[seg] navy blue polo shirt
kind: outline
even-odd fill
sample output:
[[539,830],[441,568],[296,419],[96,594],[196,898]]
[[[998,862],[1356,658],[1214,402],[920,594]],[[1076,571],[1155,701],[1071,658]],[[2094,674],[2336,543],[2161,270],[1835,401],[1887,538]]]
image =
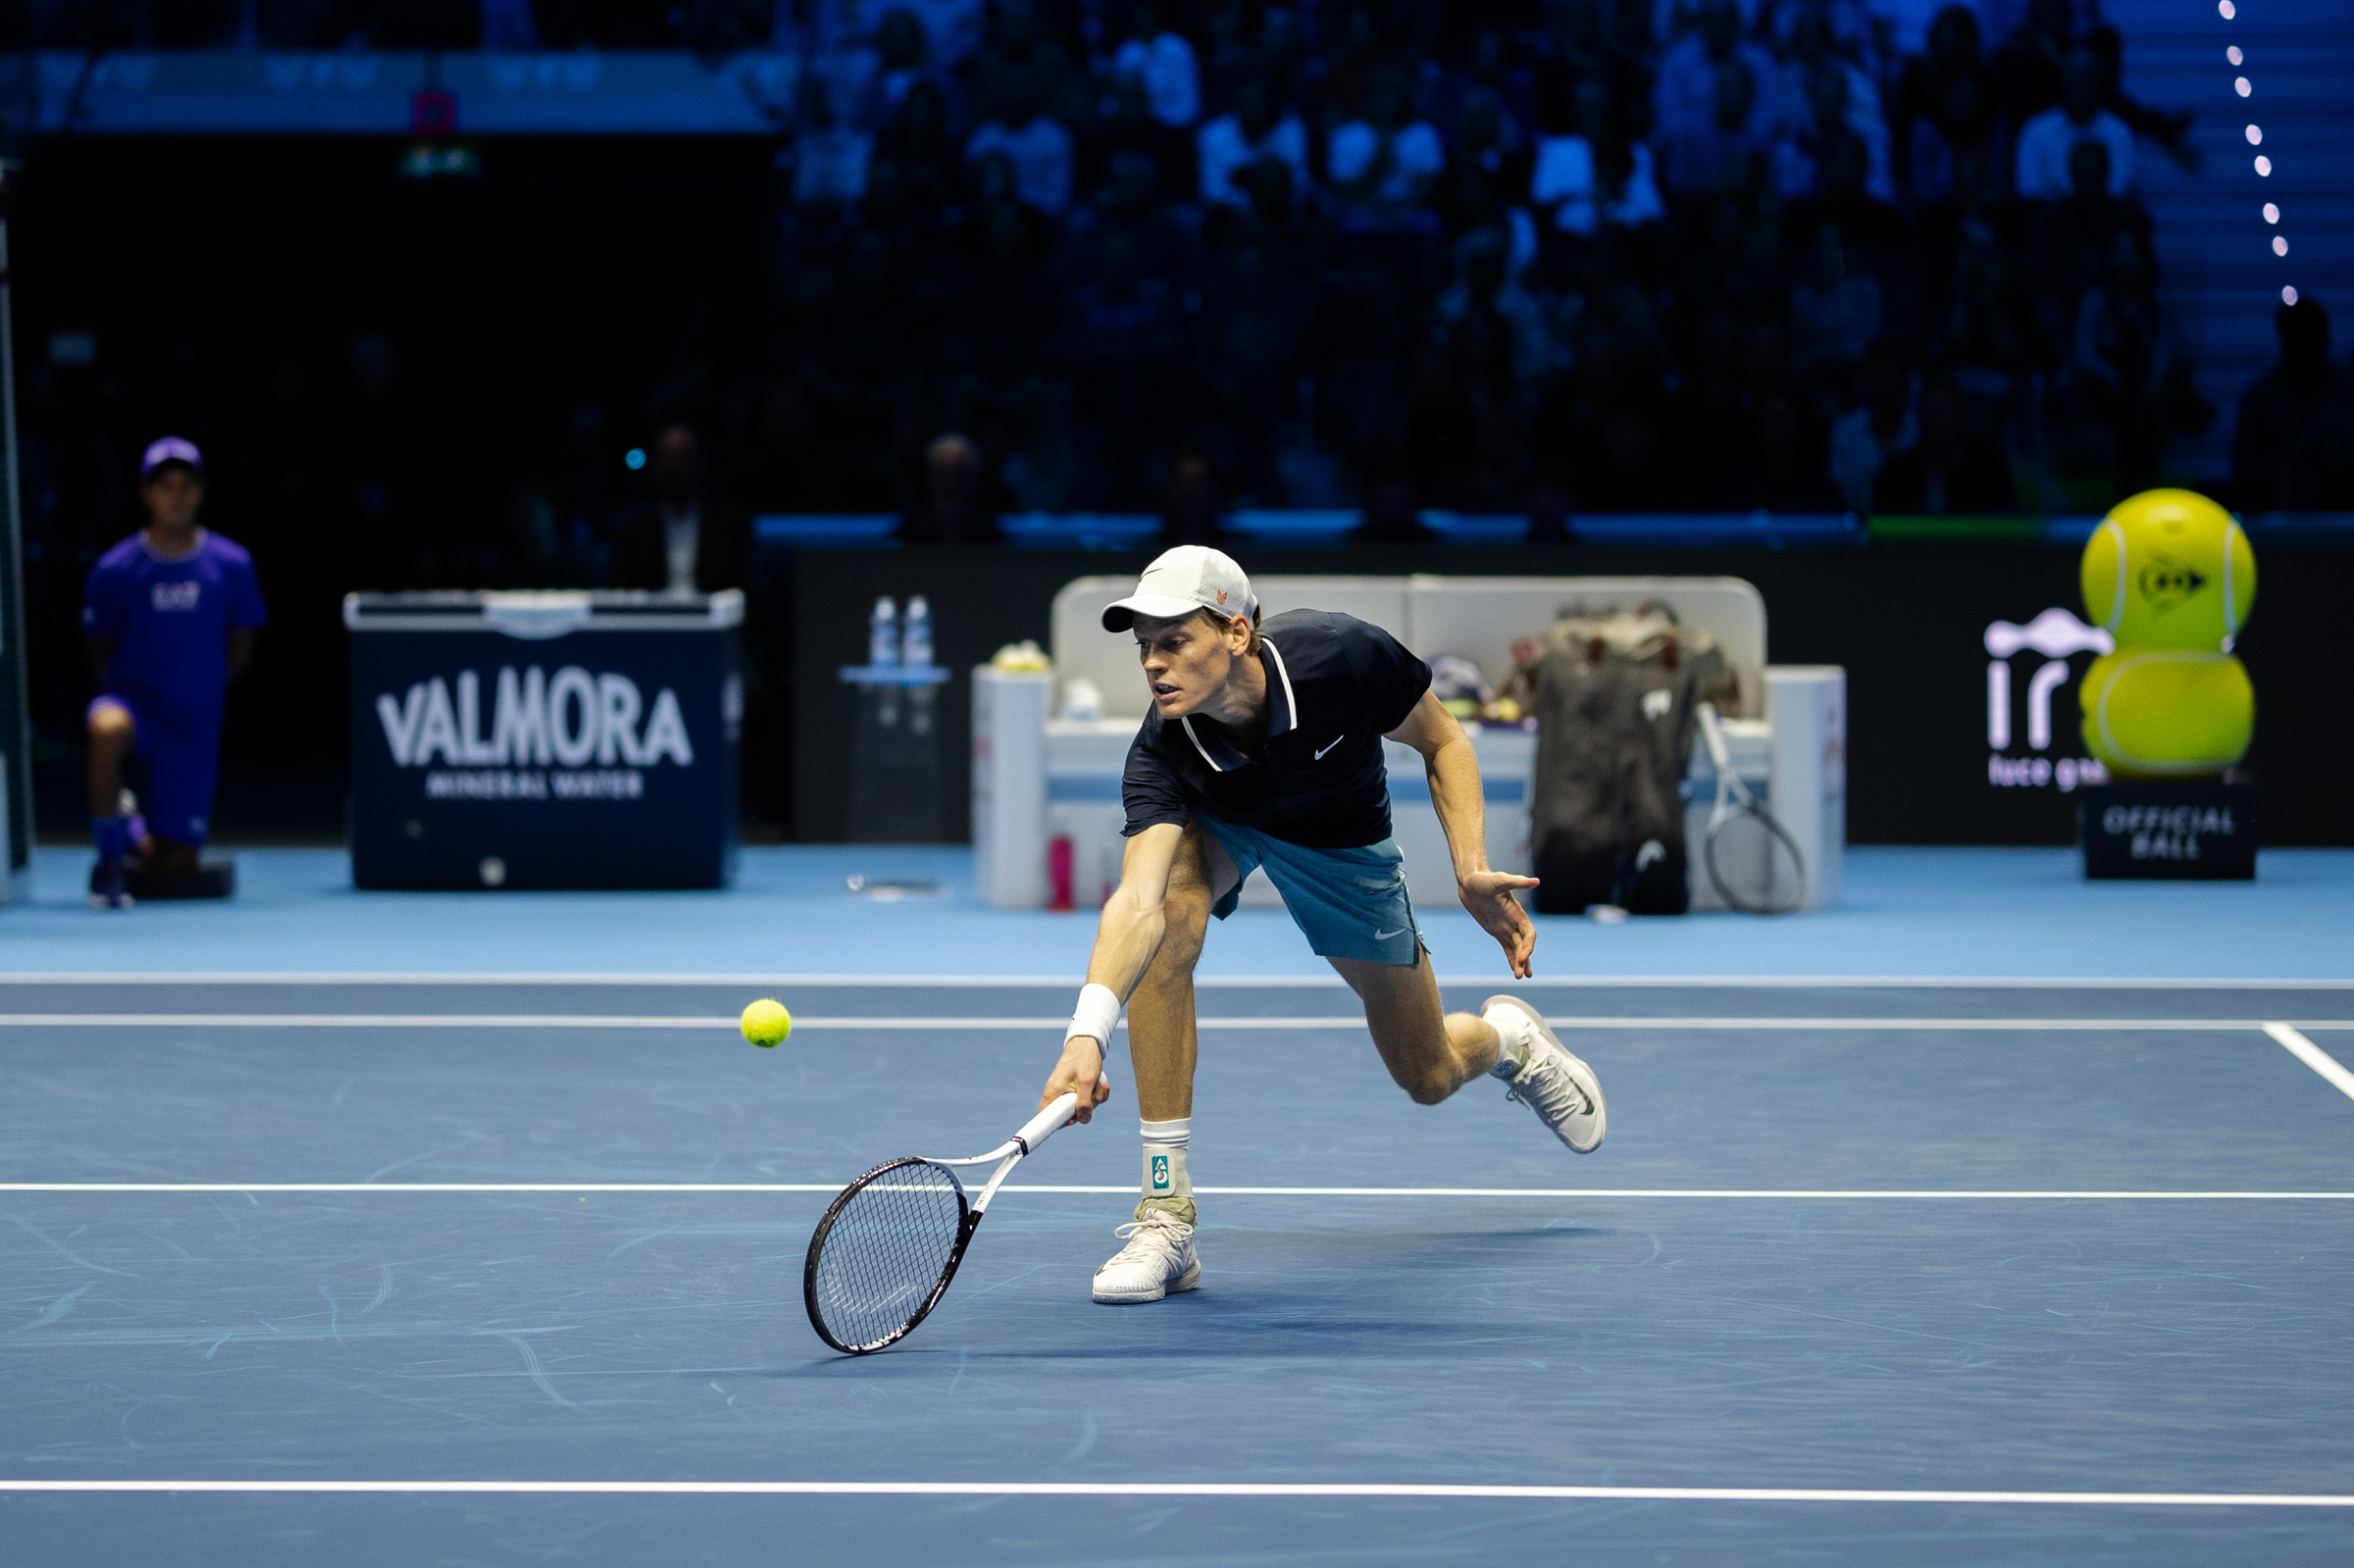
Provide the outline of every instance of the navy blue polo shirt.
[[1380,842],[1392,835],[1382,736],[1406,721],[1431,683],[1429,667],[1382,630],[1344,614],[1302,609],[1270,617],[1261,629],[1261,652],[1270,708],[1265,740],[1257,756],[1246,755],[1236,735],[1201,714],[1166,722],[1156,710],[1147,716],[1128,754],[1122,779],[1127,836],[1158,824],[1188,825],[1197,814],[1310,848],[1356,848]]
[[165,718],[199,729],[219,725],[229,680],[228,641],[230,632],[263,627],[267,616],[251,557],[243,547],[208,530],[198,529],[193,546],[180,555],[157,552],[143,531],[126,537],[103,555],[88,575],[81,622],[86,634],[115,639],[101,690],[130,700],[144,721]]

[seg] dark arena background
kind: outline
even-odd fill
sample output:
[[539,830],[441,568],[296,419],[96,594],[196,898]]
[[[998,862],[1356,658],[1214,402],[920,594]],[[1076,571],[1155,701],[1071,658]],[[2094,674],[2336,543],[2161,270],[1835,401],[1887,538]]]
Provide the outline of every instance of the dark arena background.
[[[2338,1563],[2354,1554],[2345,1214],[2354,1192],[2354,744],[2344,665],[2354,543],[2354,9],[2325,0],[0,0],[0,1559],[9,1563],[875,1562]],[[1135,1176],[1124,1024],[1105,1113],[1024,1162],[935,1315],[883,1355],[836,1357],[802,1321],[802,1249],[843,1183],[909,1149],[987,1149],[1031,1115],[1122,873],[1125,758],[1151,694],[1100,616],[1167,548],[1228,554],[1279,610],[1343,609],[1404,641],[1473,742],[1494,867],[1543,871],[1559,756],[1603,754],[1542,702],[1546,642],[1604,666],[1606,616],[1665,604],[1664,671],[1722,655],[1731,778],[1795,832],[1779,914],[1757,914],[1709,868],[1725,787],[1685,694],[1660,786],[1678,875],[1665,909],[1636,891],[1659,844],[1619,780],[1609,897],[1529,905],[1537,972],[1518,980],[1459,898],[1443,799],[1403,743],[1386,749],[1401,883],[1447,1007],[1515,986],[1611,1090],[1609,1145],[1575,1161],[1484,1080],[1427,1111],[1394,1091],[1349,990],[1258,876],[1199,962],[1202,1290],[1115,1312],[1086,1294]],[[151,480],[197,473],[203,528],[249,550],[268,618],[227,695],[204,842],[112,854],[114,773],[156,814],[189,742],[150,711],[121,759],[103,727],[140,702],[91,657],[107,573],[172,563]],[[2081,708],[2131,635],[2095,610],[2112,509],[2165,488],[2228,512],[2221,554],[2118,565],[2117,591],[2225,602],[2258,572],[2252,612],[2161,655],[2244,670],[2256,715],[2244,754],[2146,781],[2097,763]],[[795,1017],[776,1051],[745,1045],[737,1014],[772,996]]]

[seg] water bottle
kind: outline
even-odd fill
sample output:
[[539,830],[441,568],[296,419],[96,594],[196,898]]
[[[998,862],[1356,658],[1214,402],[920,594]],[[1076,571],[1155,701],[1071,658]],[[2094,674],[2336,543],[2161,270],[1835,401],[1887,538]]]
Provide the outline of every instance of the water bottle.
[[899,656],[896,610],[893,599],[888,596],[878,597],[870,618],[870,639],[869,666],[877,669],[896,667]]
[[1066,682],[1063,688],[1061,716],[1065,721],[1091,723],[1100,721],[1103,715],[1103,698],[1100,687],[1089,678],[1080,675]]
[[930,669],[934,662],[932,622],[926,597],[917,594],[909,599],[903,628],[901,664],[912,671]]

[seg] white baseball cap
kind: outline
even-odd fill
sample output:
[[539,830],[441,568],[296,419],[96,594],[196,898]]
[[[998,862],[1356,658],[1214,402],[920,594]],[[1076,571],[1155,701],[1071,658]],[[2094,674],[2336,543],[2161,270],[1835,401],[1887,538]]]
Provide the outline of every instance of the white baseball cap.
[[1184,544],[1165,551],[1149,566],[1140,579],[1135,593],[1107,607],[1102,614],[1103,628],[1114,632],[1130,630],[1136,615],[1174,620],[1203,609],[1225,616],[1248,616],[1255,626],[1258,607],[1246,576],[1234,559],[1211,547]]

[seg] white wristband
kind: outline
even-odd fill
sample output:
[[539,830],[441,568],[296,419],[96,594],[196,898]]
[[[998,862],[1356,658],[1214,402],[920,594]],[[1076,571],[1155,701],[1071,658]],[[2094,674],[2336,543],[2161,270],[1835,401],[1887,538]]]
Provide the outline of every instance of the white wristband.
[[1081,1036],[1091,1037],[1107,1055],[1112,1031],[1119,1018],[1122,1008],[1119,997],[1108,987],[1096,983],[1084,986],[1077,1001],[1073,1018],[1066,1032],[1066,1040]]

